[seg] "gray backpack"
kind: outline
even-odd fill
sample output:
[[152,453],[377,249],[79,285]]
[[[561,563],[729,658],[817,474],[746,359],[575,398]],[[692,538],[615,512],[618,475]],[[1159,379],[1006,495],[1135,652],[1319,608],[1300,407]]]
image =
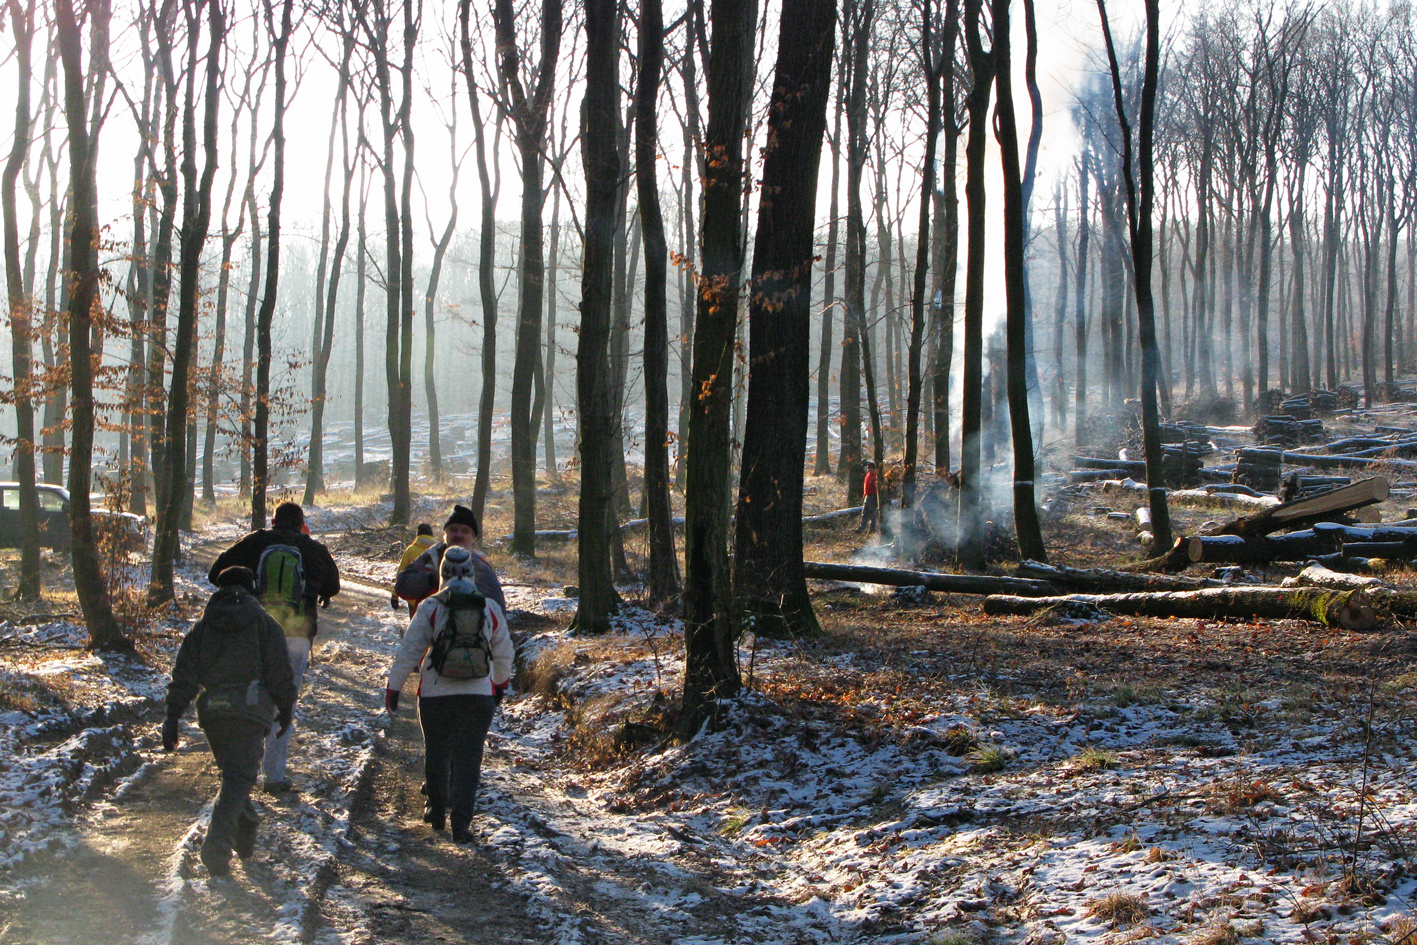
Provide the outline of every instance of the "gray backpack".
[[490,644],[485,633],[485,597],[480,592],[447,589],[433,596],[447,609],[447,619],[442,630],[435,634],[429,658],[432,668],[441,676],[448,679],[480,679],[489,676],[492,663]]

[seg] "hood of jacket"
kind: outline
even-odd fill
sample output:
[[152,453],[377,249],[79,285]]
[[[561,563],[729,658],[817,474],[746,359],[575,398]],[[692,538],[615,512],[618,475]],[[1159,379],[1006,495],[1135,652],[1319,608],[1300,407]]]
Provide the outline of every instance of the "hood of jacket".
[[261,606],[257,598],[243,587],[223,587],[214,592],[206,606],[203,619],[212,632],[221,633],[238,632],[252,623],[252,610],[261,611]]

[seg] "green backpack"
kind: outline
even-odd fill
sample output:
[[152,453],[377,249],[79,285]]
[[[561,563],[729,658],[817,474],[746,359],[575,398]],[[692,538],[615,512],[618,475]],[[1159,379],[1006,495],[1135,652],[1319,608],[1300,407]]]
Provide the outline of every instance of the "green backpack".
[[303,611],[305,600],[305,575],[302,555],[298,548],[288,544],[278,543],[268,546],[260,555],[256,576],[256,593],[268,612],[274,604],[286,611],[298,614]]
[[447,609],[447,619],[442,630],[435,634],[430,654],[429,662],[438,675],[448,679],[479,679],[487,677],[491,671],[492,656],[489,642],[484,631],[486,609],[484,595],[477,591],[459,591],[448,589],[433,596]]

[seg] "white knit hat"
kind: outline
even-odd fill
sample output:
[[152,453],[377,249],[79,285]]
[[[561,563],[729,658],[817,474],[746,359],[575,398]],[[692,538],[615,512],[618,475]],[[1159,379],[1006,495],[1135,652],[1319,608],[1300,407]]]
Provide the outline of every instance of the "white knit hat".
[[461,579],[471,580],[474,575],[473,561],[470,552],[466,548],[455,545],[450,545],[444,551],[440,568],[441,586],[446,587],[453,581]]

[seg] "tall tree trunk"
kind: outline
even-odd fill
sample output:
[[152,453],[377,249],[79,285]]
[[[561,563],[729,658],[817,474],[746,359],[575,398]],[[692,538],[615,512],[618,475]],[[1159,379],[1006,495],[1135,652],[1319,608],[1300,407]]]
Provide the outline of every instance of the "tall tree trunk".
[[1078,243],[1076,273],[1077,284],[1074,309],[1075,356],[1074,426],[1074,447],[1083,447],[1089,434],[1086,415],[1087,401],[1087,340],[1086,327],[1087,280],[1089,261],[1088,255],[1090,232],[1089,173],[1087,156],[1086,152],[1077,162],[1079,184]]
[[734,696],[742,685],[735,658],[728,554],[729,524],[728,480],[734,344],[741,273],[740,221],[744,148],[744,113],[756,10],[756,0],[711,0],[713,34],[707,72],[709,118],[704,143],[707,171],[704,181],[703,228],[698,307],[694,335],[693,388],[698,394],[690,409],[685,522],[685,587],[684,591],[685,663],[680,731],[691,736],[713,712],[717,700]]
[[649,594],[651,601],[665,602],[679,594],[679,579],[672,518],[668,456],[669,447],[667,265],[667,242],[659,198],[657,174],[658,133],[657,108],[664,54],[662,0],[642,0],[639,27],[639,70],[635,104],[636,170],[640,219],[644,242],[645,270],[644,322],[645,440],[644,492],[649,531]]
[[292,28],[293,0],[283,0],[281,7],[281,25],[277,34],[273,21],[275,13],[272,0],[265,0],[265,14],[272,37],[272,53],[275,63],[275,99],[272,135],[274,160],[272,189],[268,211],[266,271],[264,289],[257,318],[257,360],[254,417],[252,436],[253,469],[250,526],[254,530],[265,526],[267,518],[266,505],[268,484],[270,395],[270,370],[272,358],[271,332],[279,286],[280,218],[285,176],[285,145],[284,122],[287,103],[286,52]]
[[[449,216],[443,232],[435,241],[433,258],[424,298],[425,332],[424,382],[429,424],[429,462],[430,474],[435,482],[441,482],[446,474],[441,445],[441,426],[435,372],[435,322],[436,298],[447,250],[455,231],[458,216],[457,187],[461,163],[457,152],[456,129],[456,112],[454,108],[448,124],[452,171],[449,186]],[[456,89],[454,84],[454,105]]]
[[482,375],[478,417],[477,462],[474,484],[473,511],[482,520],[490,479],[492,422],[496,387],[496,329],[498,318],[498,299],[494,282],[496,237],[495,209],[500,183],[494,187],[489,170],[484,124],[481,116],[478,91],[473,75],[473,59],[470,18],[470,0],[459,0],[458,9],[462,68],[467,86],[474,131],[474,155],[479,178],[481,201],[478,278],[483,330],[481,358]]
[[541,56],[536,68],[535,84],[529,91],[523,84],[511,0],[494,0],[494,17],[498,40],[498,69],[503,86],[511,93],[510,114],[516,127],[516,142],[521,161],[521,243],[522,263],[518,294],[518,319],[511,389],[510,422],[514,518],[511,552],[534,557],[535,553],[536,462],[532,407],[534,378],[540,359],[541,321],[544,284],[544,256],[542,226],[546,133],[562,30],[562,0],[543,0],[541,16]]
[[930,230],[932,199],[936,186],[936,146],[941,127],[943,102],[940,84],[943,71],[952,68],[952,60],[936,53],[933,26],[934,11],[931,0],[923,0],[920,48],[921,67],[926,85],[927,132],[920,190],[920,206],[911,300],[911,324],[908,360],[902,509],[913,505],[917,473],[922,378],[921,361],[926,321],[925,313],[929,257],[931,245]]
[[[3,206],[3,244],[11,339],[13,396],[16,416],[15,465],[14,474],[19,484],[18,518],[21,555],[19,579],[15,597],[21,600],[38,600],[41,594],[40,538],[38,526],[38,495],[35,485],[35,432],[32,387],[32,301],[25,289],[21,267],[16,199],[18,175],[25,161],[30,141],[31,109],[30,88],[32,76],[31,51],[35,28],[33,3],[26,8],[19,0],[7,2],[13,34],[18,75],[13,145],[0,178],[0,202]],[[40,208],[36,204],[31,211],[37,216]]]
[[802,551],[802,493],[810,394],[810,337],[814,215],[836,27],[835,5],[811,0],[786,0],[781,15],[776,72],[770,104],[762,184],[765,199],[759,212],[752,266],[749,331],[750,379],[737,511],[733,585],[737,617],[756,634],[793,637],[821,632],[807,590]]
[[342,53],[338,70],[335,113],[341,146],[342,187],[339,228],[332,253],[327,256],[329,233],[329,186],[332,172],[336,123],[332,121],[323,197],[325,204],[322,227],[322,238],[312,356],[310,440],[303,504],[311,505],[325,488],[323,447],[329,362],[333,341],[336,302],[344,258],[350,235],[350,198],[354,173],[348,129],[347,103],[350,80],[349,63],[353,54],[355,35],[353,29],[342,29]]
[[937,223],[935,241],[935,284],[933,314],[934,333],[938,338],[932,367],[934,454],[935,470],[948,472],[951,464],[950,381],[954,350],[954,331],[959,232],[957,177],[959,127],[956,117],[956,79],[954,65],[960,30],[959,0],[945,0],[943,27],[944,41],[940,52],[943,87],[941,91],[944,142],[943,173],[935,196]]
[[578,562],[580,593],[574,627],[581,633],[606,633],[620,603],[612,578],[609,510],[613,500],[613,439],[614,407],[611,394],[609,343],[613,287],[613,244],[620,172],[620,155],[616,140],[618,102],[617,57],[619,42],[618,7],[614,0],[586,0],[587,76],[582,129],[582,150],[587,192],[582,279],[581,325],[578,343],[577,393],[581,424],[580,448],[582,485],[579,499]]
[[983,360],[984,355],[983,320],[986,206],[985,201],[984,163],[988,132],[987,111],[994,68],[992,53],[983,48],[981,37],[982,0],[964,0],[964,26],[973,84],[967,100],[969,137],[966,145],[967,251],[964,321],[961,432],[962,438],[957,548],[962,567],[975,570],[983,566],[984,489],[981,447]]
[[833,313],[837,303],[836,293],[837,259],[839,240],[839,185],[841,157],[841,130],[845,104],[844,90],[847,58],[843,55],[837,58],[837,92],[832,131],[829,139],[831,168],[828,231],[824,260],[824,294],[820,310],[820,331],[817,376],[816,444],[813,472],[815,476],[829,475],[832,470],[830,451],[830,381],[834,338]]
[[[131,649],[132,644],[115,620],[97,551],[90,499],[94,428],[94,369],[91,334],[94,330],[93,310],[100,304],[98,249],[100,238],[96,176],[98,133],[101,123],[103,96],[96,88],[94,116],[86,114],[86,77],[83,69],[81,28],[75,17],[72,0],[55,0],[58,41],[64,76],[65,113],[69,130],[72,286],[69,298],[69,338],[73,410],[68,486],[71,496],[71,553],[75,587],[92,649]],[[109,10],[105,2],[90,4],[90,75],[101,88],[107,68]]]
[[841,438],[838,455],[838,475],[845,487],[844,503],[849,506],[859,499],[862,484],[861,401],[862,370],[868,356],[864,355],[865,261],[865,228],[861,197],[861,187],[865,161],[867,63],[875,8],[874,0],[849,0],[845,7],[843,56],[848,57],[847,82],[841,93],[846,96],[847,142],[847,203],[843,314],[843,335],[839,381],[841,420]]
[[1123,171],[1126,188],[1142,362],[1142,420],[1154,554],[1159,554],[1172,546],[1166,488],[1163,483],[1163,457],[1156,389],[1160,358],[1155,332],[1151,279],[1152,264],[1153,154],[1155,104],[1159,67],[1159,0],[1146,0],[1146,47],[1140,108],[1138,153],[1139,187],[1133,178],[1131,132],[1124,104],[1122,80],[1112,41],[1104,0],[1097,1],[1111,67],[1115,106],[1123,142]]
[[204,99],[203,146],[205,161],[199,179],[197,170],[196,77],[199,62],[200,6],[187,9],[188,56],[185,101],[183,112],[183,148],[182,175],[185,187],[181,239],[178,322],[172,355],[171,380],[165,422],[166,458],[161,472],[168,484],[158,492],[161,499],[155,526],[151,577],[147,594],[150,605],[174,600],[174,565],[179,553],[179,526],[190,491],[188,485],[189,382],[197,344],[198,296],[201,261],[211,217],[211,193],[218,157],[217,122],[225,22],[219,1],[207,0],[208,38]]
[[1047,561],[1039,522],[1034,481],[1034,451],[1026,370],[1028,341],[1025,278],[1025,208],[1013,98],[1011,69],[1010,0],[992,0],[994,35],[993,60],[996,82],[996,132],[1000,149],[1003,181],[1004,277],[1007,302],[1006,335],[1008,362],[1006,374],[1014,464],[1013,494],[1016,531],[1021,554],[1028,559]]

